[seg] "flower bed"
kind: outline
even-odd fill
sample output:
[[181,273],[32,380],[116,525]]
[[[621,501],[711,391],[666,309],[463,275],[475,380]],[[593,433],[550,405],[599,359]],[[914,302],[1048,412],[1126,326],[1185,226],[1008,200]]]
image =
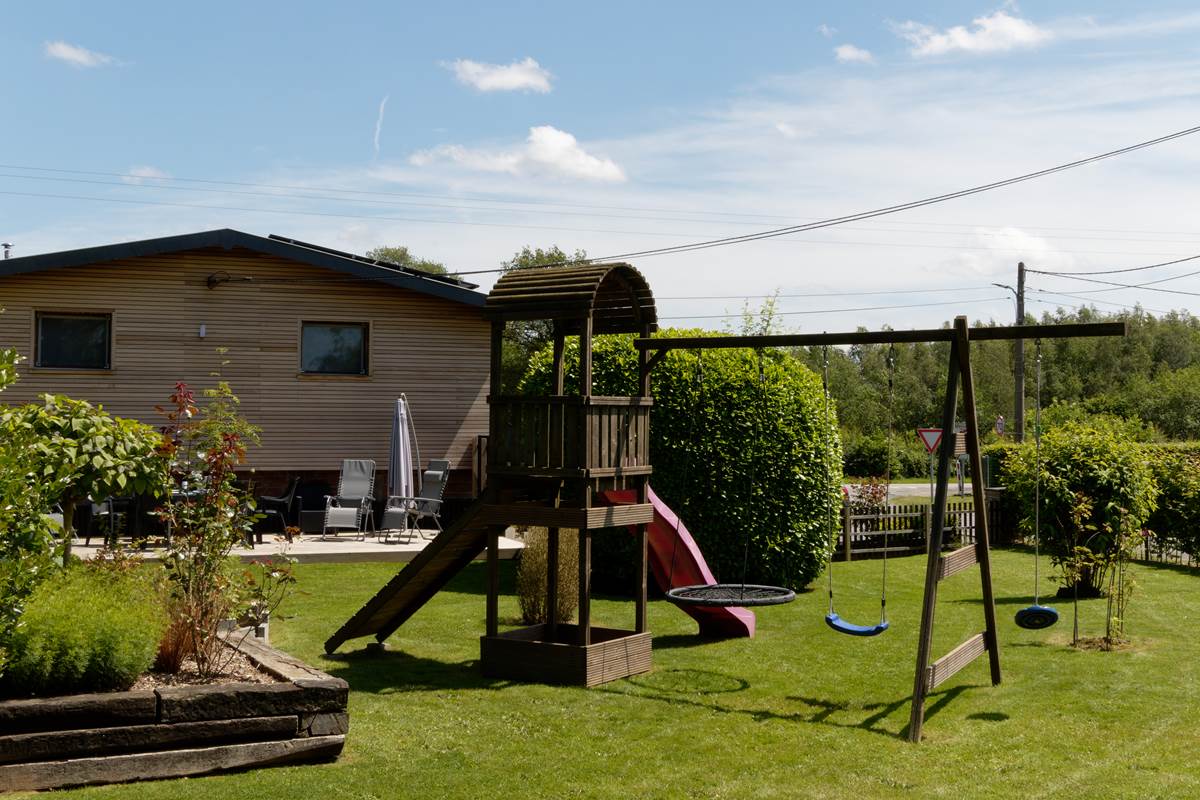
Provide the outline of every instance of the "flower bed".
[[342,750],[348,726],[348,684],[317,670],[252,637],[233,636],[240,648],[260,669],[276,678],[274,683],[235,683],[157,688],[152,690],[0,701],[0,791],[33,790],[198,775],[241,769],[334,760]]

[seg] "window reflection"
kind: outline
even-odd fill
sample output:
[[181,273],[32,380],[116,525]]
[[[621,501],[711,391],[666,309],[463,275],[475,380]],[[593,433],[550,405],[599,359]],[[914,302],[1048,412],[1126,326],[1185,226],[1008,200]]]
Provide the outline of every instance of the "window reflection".
[[303,322],[302,327],[301,358],[301,370],[306,373],[367,375],[367,328],[366,324],[340,323],[317,323]]

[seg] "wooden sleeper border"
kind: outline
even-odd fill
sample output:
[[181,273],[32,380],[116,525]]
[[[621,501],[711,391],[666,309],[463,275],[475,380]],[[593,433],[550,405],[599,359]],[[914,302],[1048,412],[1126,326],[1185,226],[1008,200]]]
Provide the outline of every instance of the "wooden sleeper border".
[[239,683],[3,701],[0,708],[0,791],[40,790],[138,780],[201,775],[233,770],[334,760],[342,750],[348,728],[348,685],[248,636],[237,645],[260,668],[281,681],[268,684]]

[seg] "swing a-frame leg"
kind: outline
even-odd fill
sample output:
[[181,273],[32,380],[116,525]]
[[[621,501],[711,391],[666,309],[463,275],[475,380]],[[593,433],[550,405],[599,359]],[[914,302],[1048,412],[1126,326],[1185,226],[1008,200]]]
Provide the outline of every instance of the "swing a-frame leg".
[[[976,540],[974,544],[942,556],[951,451],[945,438],[939,454],[936,490],[930,539],[908,739],[918,743],[922,735],[926,698],[932,690],[986,652],[989,657],[992,685],[1000,684],[1001,673],[997,643],[995,607],[990,568],[990,552],[974,391],[969,354],[969,339],[966,317],[955,318],[942,423],[943,431],[953,431],[959,380],[962,382],[968,453],[972,478]],[[930,662],[938,584],[943,580],[976,564],[979,564],[984,613],[984,630],[968,639],[937,660]]]

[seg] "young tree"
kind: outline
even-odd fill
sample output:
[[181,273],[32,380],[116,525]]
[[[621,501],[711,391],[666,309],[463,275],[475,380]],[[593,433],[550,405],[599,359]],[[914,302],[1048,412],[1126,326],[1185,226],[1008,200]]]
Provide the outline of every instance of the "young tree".
[[6,411],[0,420],[5,427],[32,438],[31,462],[26,465],[31,475],[57,489],[50,501],[60,503],[63,511],[63,557],[69,556],[75,504],[90,497],[101,498],[116,494],[161,494],[165,487],[165,463],[158,453],[162,438],[156,430],[140,422],[112,416],[87,402],[58,395],[45,394],[41,403],[33,403]]
[[437,275],[444,275],[449,272],[443,263],[414,256],[406,246],[379,246],[366,251],[365,256],[379,261],[383,261],[403,267],[417,270]]

